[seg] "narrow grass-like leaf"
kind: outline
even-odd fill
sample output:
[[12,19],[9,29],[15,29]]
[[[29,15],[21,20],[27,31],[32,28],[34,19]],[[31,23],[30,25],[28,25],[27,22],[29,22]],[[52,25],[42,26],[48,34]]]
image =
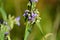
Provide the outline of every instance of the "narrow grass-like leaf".
[[[44,34],[40,24],[40,22],[36,22],[36,24],[40,31],[43,36],[44,36]],[[46,40],[45,36],[44,39]]]
[[43,32],[39,22],[36,22],[36,24],[42,34],[43,34]]
[[2,7],[0,7],[0,11],[4,20],[7,20],[7,16],[6,13]]

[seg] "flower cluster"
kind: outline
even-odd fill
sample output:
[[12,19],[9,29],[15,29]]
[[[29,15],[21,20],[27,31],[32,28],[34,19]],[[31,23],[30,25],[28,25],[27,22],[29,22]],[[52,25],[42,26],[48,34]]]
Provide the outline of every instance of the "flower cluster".
[[29,10],[25,10],[24,14],[22,15],[25,17],[25,21],[29,21],[28,22],[33,24],[34,23],[37,21],[38,13],[38,11],[37,13],[35,9],[35,11],[31,11],[31,13]]

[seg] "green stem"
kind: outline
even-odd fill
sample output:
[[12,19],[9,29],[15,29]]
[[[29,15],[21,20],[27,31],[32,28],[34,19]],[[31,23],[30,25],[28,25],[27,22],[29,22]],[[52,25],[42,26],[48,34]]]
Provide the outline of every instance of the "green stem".
[[10,39],[10,35],[7,36],[8,40],[12,40]]
[[34,2],[32,2],[31,11],[35,10],[36,6],[36,3]]
[[6,21],[7,20],[7,16],[5,10],[3,8],[3,0],[0,0],[0,11],[4,20]]
[[4,40],[4,35],[5,29],[3,25],[1,25],[0,36],[0,40]]
[[30,27],[29,23],[27,22],[25,31],[25,35],[24,40],[27,40],[28,36],[29,36],[30,32],[28,31]]

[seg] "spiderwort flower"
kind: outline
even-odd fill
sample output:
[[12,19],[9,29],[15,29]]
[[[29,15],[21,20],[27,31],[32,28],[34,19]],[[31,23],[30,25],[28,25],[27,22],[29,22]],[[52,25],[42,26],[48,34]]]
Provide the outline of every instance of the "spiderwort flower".
[[16,17],[15,20],[17,25],[20,26],[20,22],[18,21],[20,21],[20,17]]

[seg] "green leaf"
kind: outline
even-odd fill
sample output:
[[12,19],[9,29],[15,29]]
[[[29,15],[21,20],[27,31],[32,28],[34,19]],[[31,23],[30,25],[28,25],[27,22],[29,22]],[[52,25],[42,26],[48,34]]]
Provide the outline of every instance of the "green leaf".
[[44,35],[42,28],[40,24],[41,23],[37,21],[36,24],[42,34]]
[[7,17],[6,13],[3,8],[0,8],[0,11],[4,20],[7,20]]

